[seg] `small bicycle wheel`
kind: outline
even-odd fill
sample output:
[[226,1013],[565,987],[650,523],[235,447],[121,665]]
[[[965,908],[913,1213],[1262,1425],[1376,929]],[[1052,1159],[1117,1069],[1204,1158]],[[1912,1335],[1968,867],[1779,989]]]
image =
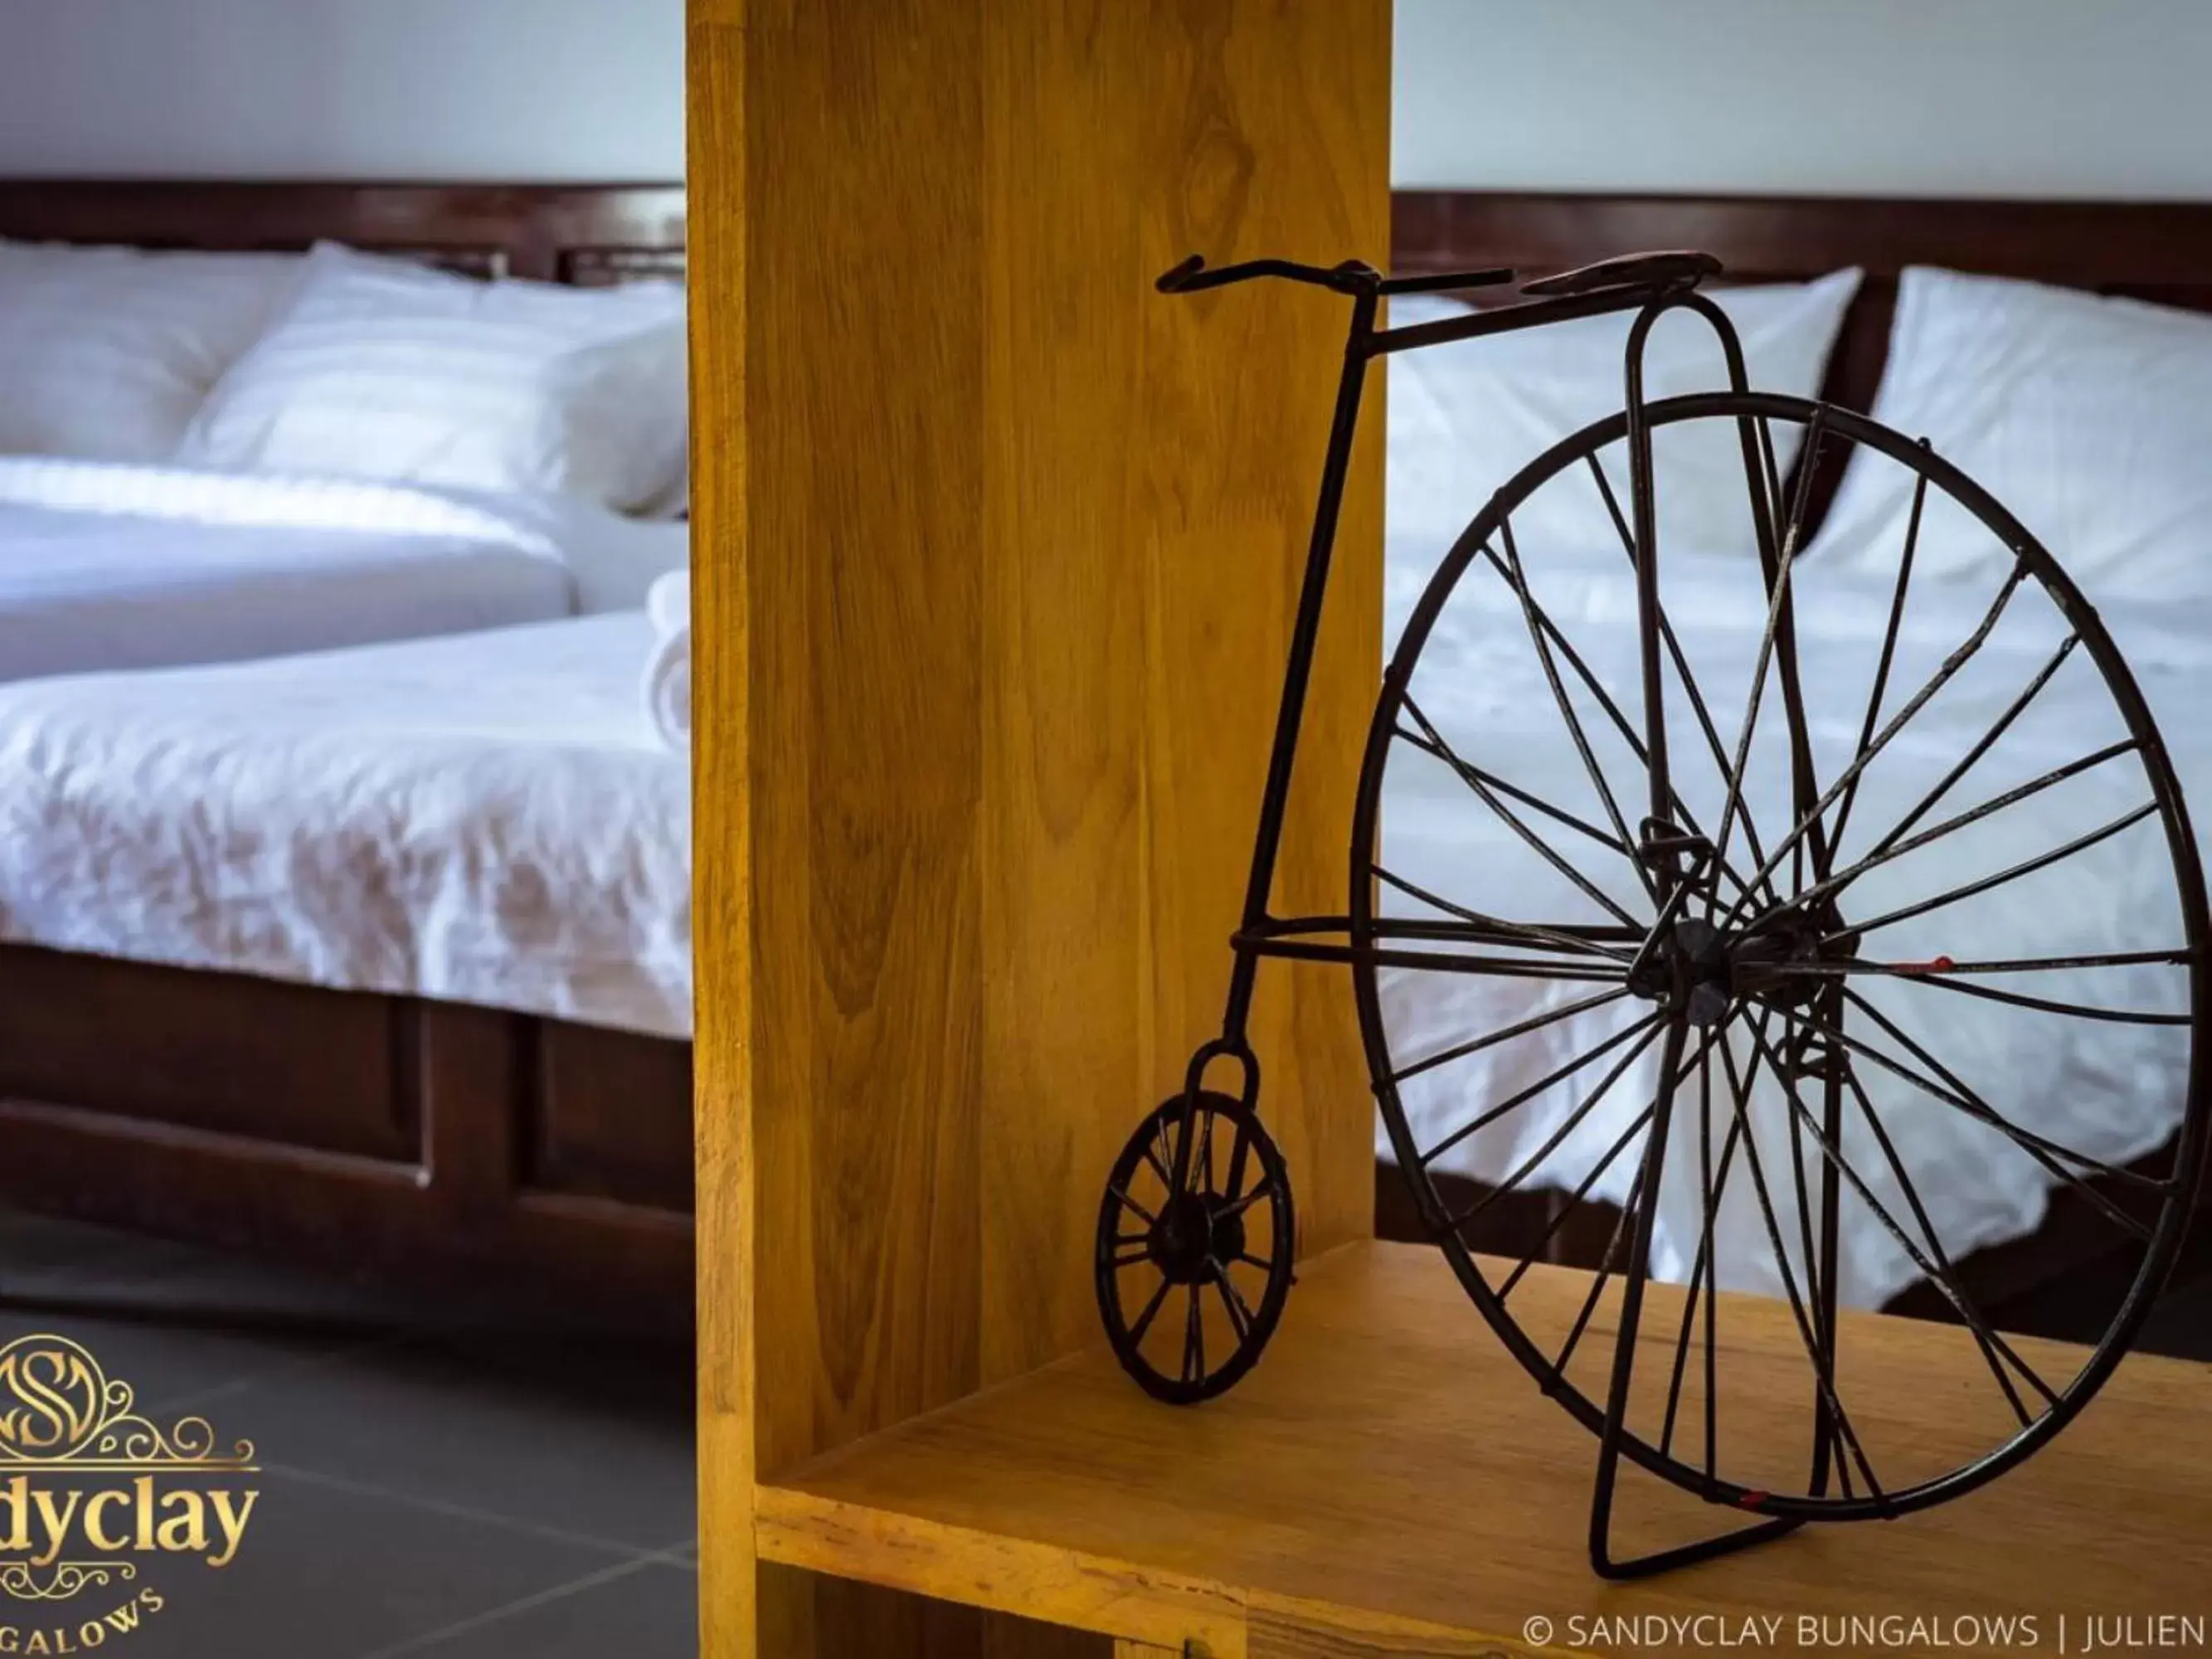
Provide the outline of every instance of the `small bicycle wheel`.
[[[1115,1354],[1128,1374],[1155,1398],[1177,1406],[1203,1402],[1232,1388],[1255,1364],[1279,1320],[1292,1279],[1296,1231],[1290,1184],[1279,1152],[1254,1112],[1237,1100],[1208,1090],[1163,1103],[1133,1133],[1113,1168],[1102,1203],[1097,1233],[1096,1284],[1101,1314]],[[1187,1164],[1179,1159],[1184,1136],[1192,1137]]]
[[[1543,1390],[1637,1465],[1709,1500],[1787,1520],[1887,1517],[1963,1494],[2033,1453],[2094,1395],[2136,1333],[2179,1250],[2205,1162],[2206,895],[2174,763],[2113,637],[2041,543],[1933,450],[1847,411],[1785,396],[1723,392],[1653,403],[1656,562],[1632,526],[1625,415],[1567,438],[1497,492],[1408,606],[1370,728],[1355,809],[1348,917],[1358,1009],[1374,1087],[1400,1170],[1472,1301]],[[1977,1248],[2033,1231],[2048,1216],[2068,1223],[2082,1257],[2110,1267],[2080,1355],[2002,1334],[1966,1260]],[[1878,1328],[1854,1316],[1917,1284],[1932,1287],[1957,1321],[1927,1339],[1957,1345],[1959,1371],[1905,1385],[1865,1359]],[[1726,546],[1670,545],[1669,456],[1738,468],[1742,517]],[[1855,512],[1802,560],[1808,506],[1849,459]]]

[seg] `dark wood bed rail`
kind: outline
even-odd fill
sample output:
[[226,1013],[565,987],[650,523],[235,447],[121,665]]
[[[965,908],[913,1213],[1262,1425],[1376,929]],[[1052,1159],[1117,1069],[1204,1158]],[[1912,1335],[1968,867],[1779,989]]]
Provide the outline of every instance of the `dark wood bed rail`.
[[2191,310],[2212,311],[2212,204],[1748,196],[1589,195],[1402,191],[1394,194],[1392,264],[1402,271],[1431,271],[1503,264],[1531,276],[1576,267],[1625,250],[1693,246],[1719,257],[1731,282],[1800,281],[1854,264],[1866,272],[1830,363],[1826,397],[1856,410],[1870,409],[1885,359],[1899,274],[1910,264],[1932,265],[2131,296]]
[[685,196],[681,184],[474,184],[81,179],[0,180],[0,237],[216,251],[292,250],[328,239],[478,274],[598,285],[643,277],[681,278],[684,275]]

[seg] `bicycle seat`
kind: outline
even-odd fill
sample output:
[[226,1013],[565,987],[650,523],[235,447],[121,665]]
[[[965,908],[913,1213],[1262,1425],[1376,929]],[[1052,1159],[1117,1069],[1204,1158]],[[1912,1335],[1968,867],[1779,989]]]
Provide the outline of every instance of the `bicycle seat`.
[[1616,257],[1524,283],[1519,292],[1534,298],[1580,295],[1628,288],[1658,288],[1692,284],[1723,271],[1722,261],[1709,253],[1688,249],[1638,252]]

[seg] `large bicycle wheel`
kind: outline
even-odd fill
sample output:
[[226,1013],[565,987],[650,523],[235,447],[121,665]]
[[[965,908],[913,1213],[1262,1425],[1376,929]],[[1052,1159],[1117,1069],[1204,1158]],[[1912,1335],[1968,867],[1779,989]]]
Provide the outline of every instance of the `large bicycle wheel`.
[[[2179,1248],[2204,1159],[2207,1096],[2195,1027],[2205,1011],[2206,896],[2174,764],[2118,647],[2051,555],[1990,496],[1928,448],[1847,411],[1773,394],[1714,393],[1654,404],[1657,550],[1650,627],[1640,623],[1624,416],[1597,423],[1545,453],[1492,498],[1420,591],[1392,592],[1404,623],[1372,722],[1355,811],[1349,908],[1360,1018],[1381,1114],[1416,1205],[1480,1311],[1547,1393],[1634,1463],[1710,1500],[1784,1519],[1893,1516],[1966,1492],[2034,1451],[2094,1395],[2134,1335]],[[1979,1246],[2030,1232],[2062,1210],[2109,1273],[2086,1358],[1997,1330],[1963,1261]],[[1899,1389],[1861,1353],[1881,1328],[1854,1316],[1922,1281],[1954,1310],[1960,1368]],[[1740,458],[1742,521],[1713,550],[1670,544],[1669,457]],[[1848,459],[1859,496],[1898,503],[1881,535],[1801,556],[1809,504]],[[1594,1276],[1548,1266],[1579,1235]]]

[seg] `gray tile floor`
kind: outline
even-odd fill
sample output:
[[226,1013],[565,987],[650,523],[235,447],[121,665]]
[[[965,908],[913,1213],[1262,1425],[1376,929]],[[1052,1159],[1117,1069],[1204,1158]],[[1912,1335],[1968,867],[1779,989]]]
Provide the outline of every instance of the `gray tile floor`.
[[[157,1423],[202,1413],[223,1437],[250,1437],[261,1460],[260,1498],[235,1562],[178,1578],[163,1609],[116,1649],[138,1659],[223,1653],[227,1659],[377,1659],[416,1654],[444,1659],[556,1659],[618,1651],[628,1659],[686,1659],[696,1651],[691,1357],[684,1349],[526,1328],[386,1298],[252,1262],[64,1223],[0,1212],[0,1341],[33,1331],[53,1331],[83,1342]],[[119,1304],[209,1309],[245,1319],[220,1329],[96,1315]],[[37,1623],[19,1603],[0,1603],[0,1623]],[[272,1314],[324,1320],[325,1328],[261,1322]]]
[[[628,1659],[688,1659],[697,1652],[691,1357],[687,1351],[508,1325],[495,1317],[394,1300],[255,1262],[88,1227],[0,1212],[0,1341],[31,1331],[56,1331],[85,1343],[159,1424],[190,1412],[257,1443],[262,1497],[237,1561],[222,1571],[188,1574],[163,1612],[113,1649],[131,1659],[568,1659],[617,1652]],[[2178,1285],[2155,1310],[2139,1345],[2149,1351],[2212,1360],[2212,1273]],[[217,1328],[95,1315],[120,1303],[216,1310],[245,1318],[285,1314],[328,1324]],[[21,1607],[0,1598],[0,1623],[27,1623]]]

